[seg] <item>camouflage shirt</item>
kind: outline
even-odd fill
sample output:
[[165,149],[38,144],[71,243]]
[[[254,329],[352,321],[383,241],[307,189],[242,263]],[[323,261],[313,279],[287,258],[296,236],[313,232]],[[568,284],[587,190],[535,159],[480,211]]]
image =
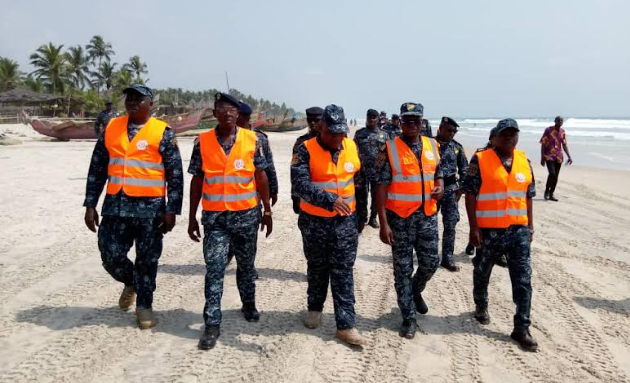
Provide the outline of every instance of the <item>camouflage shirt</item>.
[[[317,132],[309,131],[309,132],[297,138],[292,150],[293,159],[297,158],[298,149],[302,143],[312,138],[317,136]],[[294,198],[298,198],[296,193],[295,192],[292,180],[291,181],[291,196]]]
[[[392,170],[386,145],[383,145],[380,150],[375,166],[376,174],[375,182],[380,185],[387,185],[391,184],[392,178]],[[421,156],[423,148],[422,141],[421,139],[415,144],[411,142],[408,138],[404,136],[399,137],[405,142],[415,155],[421,165]],[[435,179],[443,178],[443,174],[441,162],[437,166],[435,172]]]
[[397,137],[402,135],[402,130],[400,125],[398,126],[392,125],[394,124],[389,123],[382,127],[383,130],[388,133],[390,139]]
[[[476,152],[471,159],[470,163],[467,170],[467,173],[462,183],[461,188],[464,192],[478,195],[481,187],[482,181],[477,154]],[[534,173],[528,158],[528,162],[532,176],[532,181],[527,190],[527,198],[532,198],[536,195]],[[497,153],[497,154],[501,160],[507,172],[510,173],[512,166],[512,158],[503,158]]]
[[268,178],[269,187],[270,191],[270,195],[277,195],[279,190],[279,185],[276,171],[275,166],[273,160],[273,155],[271,150],[269,141],[267,135],[263,132],[256,128],[252,130],[254,130],[257,134],[267,165],[265,172]]
[[459,142],[452,140],[449,142],[441,142],[436,138],[440,145],[440,149],[441,165],[445,181],[445,184],[455,180],[458,175],[458,182],[455,182],[449,185],[445,185],[445,190],[456,190],[460,188],[468,167],[468,161],[463,147]]
[[[296,195],[307,203],[332,211],[334,203],[339,196],[327,191],[320,187],[313,185],[311,180],[310,163],[310,155],[305,145],[301,144],[298,148],[297,155],[293,157],[291,165],[291,181]],[[360,192],[358,189],[364,190],[362,172],[357,172],[354,177],[355,189],[355,194]],[[331,154],[332,160],[336,165],[340,153],[340,149],[328,149]],[[321,147],[326,149],[318,136],[317,141]]]
[[[181,214],[183,195],[183,174],[181,157],[174,133],[171,128],[167,127],[160,142],[159,149],[164,166],[167,194],[167,198],[161,197],[132,197],[125,194],[122,190],[114,195],[106,194],[102,208],[102,215],[142,218],[153,218],[161,215],[165,212]],[[93,152],[87,179],[86,196],[83,206],[96,208],[100,196],[107,181],[108,175],[109,153],[105,145],[105,135],[101,134],[97,141]],[[142,126],[129,124],[127,129],[129,141],[133,139]]]
[[376,174],[375,165],[380,149],[386,142],[389,138],[389,134],[381,128],[372,129],[365,127],[356,131],[354,138],[358,151],[364,173],[366,176],[368,181],[374,182]]
[[107,126],[110,120],[114,118],[119,116],[119,112],[117,110],[113,110],[109,112],[107,110],[103,110],[98,114],[94,124],[94,129],[97,134],[100,134]]
[[[212,225],[218,216],[222,214],[226,214],[229,221],[236,221],[246,223],[247,221],[254,222],[260,219],[260,209],[258,207],[240,211],[202,211],[202,225]],[[204,177],[203,162],[200,148],[199,139],[197,138],[194,143],[193,149],[190,162],[188,169],[188,173],[197,177]],[[254,158],[254,165],[257,171],[266,171],[268,165],[264,153],[260,138],[256,143]],[[221,137],[217,134],[217,140],[222,147],[227,157],[228,156],[236,140],[237,133],[228,141],[224,142]]]

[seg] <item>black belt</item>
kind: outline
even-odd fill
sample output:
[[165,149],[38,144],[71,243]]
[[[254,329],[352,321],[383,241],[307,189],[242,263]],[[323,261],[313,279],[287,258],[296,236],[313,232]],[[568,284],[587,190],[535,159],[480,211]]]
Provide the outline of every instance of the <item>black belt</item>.
[[457,183],[457,179],[456,175],[451,175],[453,176],[445,177],[443,179],[444,187],[446,187]]

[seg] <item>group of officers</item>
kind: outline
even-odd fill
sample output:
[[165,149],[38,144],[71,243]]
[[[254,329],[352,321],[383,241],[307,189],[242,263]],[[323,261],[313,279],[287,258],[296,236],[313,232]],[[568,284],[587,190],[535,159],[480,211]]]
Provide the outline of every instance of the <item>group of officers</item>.
[[[487,147],[477,150],[469,165],[462,145],[453,139],[459,126],[452,118],[443,117],[434,138],[420,102],[402,103],[399,114],[388,121],[374,109],[367,110],[366,124],[351,140],[343,108],[336,105],[306,109],[309,132],[296,140],[291,161],[291,194],[307,262],[307,313],[303,323],[309,330],[319,327],[329,287],[332,293],[338,339],[362,347],[367,341],[356,328],[353,270],[359,237],[367,225],[379,230],[380,241],[392,247],[396,294],[402,317],[399,335],[412,340],[418,330],[416,316],[430,310],[421,293],[440,265],[452,272],[459,270],[454,261],[455,226],[459,220],[458,202],[464,193],[470,229],[470,244],[476,248],[473,273],[475,317],[481,324],[488,324],[488,284],[493,265],[505,257],[509,269],[516,312],[511,336],[524,350],[535,351],[538,346],[529,331],[532,288],[530,246],[533,235],[532,198],[535,192],[533,173],[524,152],[517,150],[519,127],[514,119],[501,120],[492,131]],[[104,269],[124,286],[118,305],[126,311],[135,303],[138,325],[143,330],[156,325],[152,302],[163,236],[172,230],[183,207],[183,165],[174,133],[166,123],[151,116],[153,92],[141,84],[124,89],[126,115],[110,119],[94,148],[87,181],[85,223],[94,232],[98,231],[98,243]],[[198,345],[201,350],[213,349],[220,335],[221,307],[225,270],[231,259],[236,258],[236,277],[244,318],[253,323],[261,318],[255,302],[257,240],[259,229],[269,236],[273,229],[272,208],[278,200],[278,182],[267,136],[249,125],[252,108],[228,94],[216,93],[213,113],[219,123],[215,129],[200,134],[195,141],[188,171],[191,175],[188,233],[192,241],[203,241],[203,253],[206,266],[205,285],[204,330]],[[443,218],[442,258],[438,255],[438,213],[441,209]],[[107,188],[100,221],[96,207],[103,188]],[[136,246],[135,263],[126,256],[134,242]],[[201,203],[203,239],[196,216]],[[418,269],[414,272],[414,251]]]

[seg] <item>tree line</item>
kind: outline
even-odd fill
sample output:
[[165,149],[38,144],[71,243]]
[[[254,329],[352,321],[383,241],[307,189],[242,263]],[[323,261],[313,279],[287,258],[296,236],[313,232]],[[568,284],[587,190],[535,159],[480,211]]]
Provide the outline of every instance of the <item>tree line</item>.
[[[145,84],[149,82],[147,64],[136,54],[123,64],[111,61],[115,53],[111,43],[105,41],[102,36],[96,35],[85,46],[77,45],[65,48],[63,44],[57,45],[51,42],[42,45],[29,56],[30,63],[34,69],[28,73],[22,72],[17,62],[9,58],[0,57],[0,92],[17,88],[24,88],[37,92],[69,96],[79,101],[85,114],[93,115],[102,109],[105,99],[112,99],[115,103],[119,101],[123,89],[134,83]],[[179,106],[196,106],[202,103],[211,105],[217,89],[210,89],[203,91],[190,91],[179,88],[169,88],[165,89],[153,89],[155,94],[159,94],[159,104]],[[269,116],[294,115],[295,111],[284,104],[279,105],[274,102],[244,94],[235,89],[230,89],[230,94],[247,103],[253,108],[264,112]]]

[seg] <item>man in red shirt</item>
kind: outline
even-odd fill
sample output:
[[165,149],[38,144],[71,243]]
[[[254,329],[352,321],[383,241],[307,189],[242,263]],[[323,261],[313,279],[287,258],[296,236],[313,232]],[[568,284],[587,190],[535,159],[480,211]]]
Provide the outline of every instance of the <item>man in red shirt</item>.
[[563,148],[568,157],[567,162],[568,166],[573,163],[566,140],[565,131],[562,127],[563,123],[563,117],[557,116],[554,121],[556,123],[546,129],[540,141],[541,145],[541,166],[547,166],[549,175],[548,176],[544,196],[545,200],[559,201],[554,196],[555,190],[558,180],[560,169],[563,162]]

